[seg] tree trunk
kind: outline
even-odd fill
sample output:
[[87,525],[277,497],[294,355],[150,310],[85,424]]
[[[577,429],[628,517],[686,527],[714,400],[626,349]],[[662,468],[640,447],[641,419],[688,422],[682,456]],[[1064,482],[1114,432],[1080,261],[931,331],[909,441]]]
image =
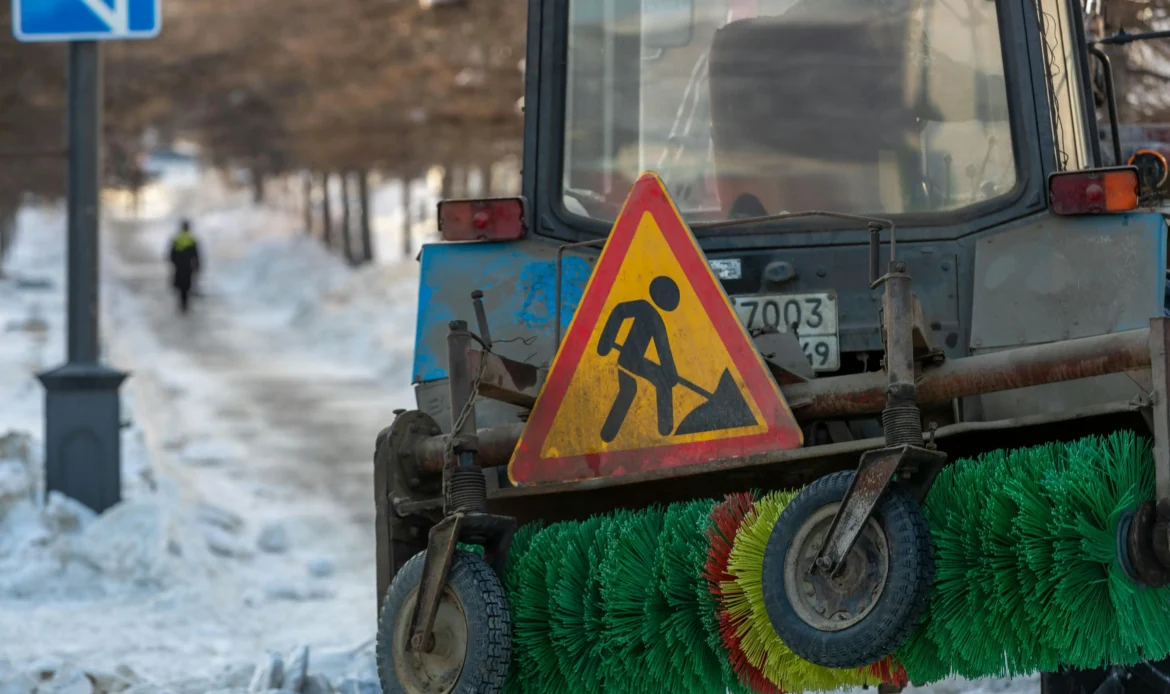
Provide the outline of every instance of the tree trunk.
[[374,258],[373,240],[372,241],[368,171],[364,170],[358,172],[358,188],[360,211],[360,230],[362,249],[362,262],[372,262]]
[[353,242],[351,230],[351,224],[352,218],[351,211],[350,188],[349,184],[350,172],[346,171],[341,174],[342,219],[341,232],[345,257],[350,264],[357,265],[357,259],[353,246]]
[[321,181],[323,200],[322,208],[323,218],[323,241],[325,246],[331,250],[333,247],[333,227],[332,223],[329,185],[330,177],[330,173],[326,172],[322,174],[322,183]]
[[305,226],[305,233],[310,236],[313,234],[313,207],[312,203],[313,183],[313,175],[311,171],[303,174],[303,210]]
[[403,192],[402,199],[403,219],[402,240],[403,258],[408,261],[411,257],[413,248],[412,239],[412,226],[413,216],[411,190],[412,180],[409,176],[403,179]]
[[497,172],[497,167],[494,162],[487,160],[482,164],[481,171],[483,172],[484,192],[484,197],[498,197],[500,187]]
[[454,199],[455,195],[453,188],[455,179],[454,172],[454,166],[448,162],[443,165],[443,173],[441,183],[440,199],[445,200]]
[[3,262],[14,230],[13,217],[5,207],[0,207],[0,278],[4,278]]
[[468,197],[468,167],[461,165],[454,168],[453,177],[452,194],[455,199],[464,199]]
[[[474,198],[481,198],[490,197],[489,189],[490,187],[489,179],[490,173],[490,168],[477,161],[475,165],[467,167],[467,180],[466,193],[465,197]],[[473,188],[472,181],[474,176],[476,185]]]
[[262,171],[258,168],[251,169],[251,178],[253,189],[253,200],[254,204],[260,204],[264,202],[265,194],[265,179]]

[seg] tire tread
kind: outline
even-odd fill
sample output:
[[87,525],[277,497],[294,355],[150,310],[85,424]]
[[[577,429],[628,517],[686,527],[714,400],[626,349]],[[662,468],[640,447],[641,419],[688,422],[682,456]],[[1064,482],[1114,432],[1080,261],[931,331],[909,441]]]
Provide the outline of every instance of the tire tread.
[[783,584],[783,563],[788,550],[787,545],[772,546],[790,539],[803,520],[816,509],[843,498],[856,472],[849,470],[824,476],[810,484],[782,513],[773,532],[766,555],[778,558],[779,568],[772,566],[765,573],[766,600],[770,619],[777,633],[791,650],[805,660],[824,667],[844,669],[868,666],[890,656],[909,639],[924,617],[933,588],[934,572],[933,549],[927,520],[918,501],[905,489],[895,482],[888,487],[875,510],[891,548],[886,586],[876,608],[857,624],[838,632],[820,632],[799,618],[789,602]]
[[[447,583],[460,599],[468,622],[468,643],[469,659],[475,658],[476,662],[465,662],[453,694],[500,694],[504,688],[512,653],[512,626],[509,606],[503,586],[497,575],[479,556],[463,550],[455,550]],[[421,579],[425,551],[411,558],[397,574],[386,597],[378,624],[376,639],[376,662],[383,694],[407,694],[395,677],[392,653],[394,625],[398,610]]]

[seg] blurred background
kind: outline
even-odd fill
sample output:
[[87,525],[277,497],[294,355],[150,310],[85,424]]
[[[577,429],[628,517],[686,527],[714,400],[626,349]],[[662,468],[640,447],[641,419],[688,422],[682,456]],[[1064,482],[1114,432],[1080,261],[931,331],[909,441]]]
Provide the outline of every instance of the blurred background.
[[[391,228],[378,225],[382,250],[361,247],[362,224],[371,203],[366,189],[398,188],[398,204],[416,218],[433,215],[434,196],[518,192],[526,6],[521,2],[500,4],[442,0],[420,2],[273,0],[174,0],[163,3],[163,34],[153,41],[111,42],[103,46],[105,72],[104,183],[110,189],[138,192],[176,157],[194,157],[201,166],[216,169],[230,185],[251,187],[256,204],[277,193],[282,204],[299,208],[312,232],[346,252],[344,222],[348,219],[357,230],[347,256],[355,262],[407,252],[402,242],[390,250]],[[0,42],[0,227],[10,227],[24,194],[52,200],[63,194],[66,45],[20,45],[5,31]],[[400,196],[404,181],[412,181],[422,199]],[[10,7],[0,7],[0,24],[11,26]]]
[[[0,692],[203,694],[214,691],[378,692],[371,641],[376,617],[372,459],[375,437],[397,408],[415,407],[411,369],[418,288],[417,254],[422,243],[435,242],[435,202],[442,197],[519,194],[526,3],[365,0],[164,0],[162,33],[156,40],[103,42],[104,94],[100,291],[102,360],[131,374],[122,390],[121,503],[99,514],[58,493],[44,494],[44,390],[36,375],[62,364],[66,355],[66,44],[19,44],[12,38],[9,2],[0,3],[0,229]],[[178,313],[170,284],[169,247],[183,219],[189,221],[203,257],[189,315]]]

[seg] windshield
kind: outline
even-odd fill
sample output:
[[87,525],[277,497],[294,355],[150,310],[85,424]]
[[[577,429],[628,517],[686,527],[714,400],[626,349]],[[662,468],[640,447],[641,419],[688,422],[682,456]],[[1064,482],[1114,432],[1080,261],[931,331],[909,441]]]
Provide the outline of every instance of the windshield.
[[570,0],[562,203],[570,213],[612,220],[640,171],[657,170],[665,182],[689,222],[713,222],[816,209],[871,215],[951,211],[1009,193],[1016,181],[996,4],[987,0]]

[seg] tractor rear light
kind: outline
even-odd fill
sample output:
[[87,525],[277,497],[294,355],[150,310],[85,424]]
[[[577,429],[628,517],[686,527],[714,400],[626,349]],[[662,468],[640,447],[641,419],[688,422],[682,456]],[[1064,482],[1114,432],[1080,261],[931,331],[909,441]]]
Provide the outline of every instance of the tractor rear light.
[[1078,215],[1123,212],[1138,208],[1138,172],[1136,167],[1117,167],[1052,174],[1049,179],[1050,202],[1052,211],[1059,215]]
[[469,200],[453,200],[440,202],[438,206],[438,230],[445,241],[503,241],[519,239],[525,235],[525,202],[522,197]]

